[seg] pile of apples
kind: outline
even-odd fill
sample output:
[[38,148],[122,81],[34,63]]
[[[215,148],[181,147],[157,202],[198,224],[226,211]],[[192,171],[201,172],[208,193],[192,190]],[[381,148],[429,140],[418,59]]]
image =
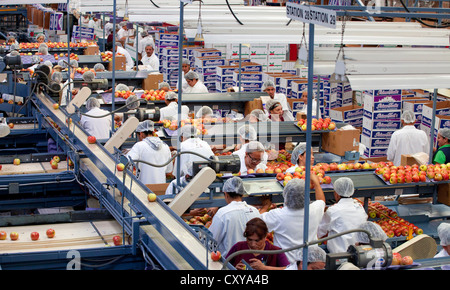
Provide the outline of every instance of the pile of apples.
[[[300,167],[296,167],[294,173],[284,172],[278,172],[275,178],[279,181],[283,181],[283,186],[287,186],[286,185],[290,180],[298,178],[301,179],[305,179],[306,175],[305,174],[305,167],[303,166],[298,166]],[[322,168],[318,170],[311,170],[311,174],[316,174],[319,178],[320,184],[330,184],[331,182],[331,177],[326,175],[325,176],[325,172]]]
[[414,165],[396,166],[392,165],[388,165],[381,167],[376,168],[375,171],[376,174],[382,177],[385,182],[389,182],[390,184],[407,183],[426,182],[428,177],[432,181],[445,181],[449,180],[449,171],[448,167],[450,164],[432,164],[424,165],[412,164]]
[[394,251],[393,255],[393,259],[391,263],[391,266],[400,265],[398,266],[403,266],[412,265],[414,261],[413,261],[412,257],[407,255],[402,257],[400,253],[395,253]]
[[[107,51],[105,52],[101,52],[100,54],[103,62],[108,62],[112,61],[113,57],[113,53],[111,51]],[[123,54],[121,53],[116,53],[116,56],[123,56]]]
[[198,225],[202,225],[206,227],[208,229],[212,222],[212,218],[209,214],[205,213],[204,215],[200,216],[195,216],[189,219],[183,218],[184,221],[188,224]]
[[133,95],[135,95],[135,93],[131,91],[127,91],[123,90],[121,91],[115,91],[115,97],[117,98],[121,98],[126,99]]
[[[90,70],[90,69],[86,67],[80,68],[82,67],[77,67],[75,70],[75,72],[81,74],[85,74],[83,73]],[[95,74],[95,71],[94,72]]]
[[[209,134],[203,123],[196,122],[192,122],[192,123],[188,120],[183,120],[181,121],[180,122],[180,127],[182,127],[187,124],[189,124],[196,127],[197,129],[197,135],[205,135]],[[162,123],[164,128],[174,131],[178,129],[178,121],[176,120],[160,120],[159,123]]]
[[404,236],[406,237],[411,234],[412,235],[418,235],[423,234],[423,230],[415,225],[398,216],[397,212],[390,209],[378,202],[370,202],[368,209],[368,214],[370,218],[380,218],[373,222],[377,223],[381,227],[388,237],[388,238]]
[[56,155],[51,159],[50,163],[53,170],[54,169],[58,169],[58,165],[60,161],[60,157]]
[[[19,49],[38,49],[41,43],[19,43]],[[67,48],[67,42],[46,42],[47,46],[50,48]],[[69,46],[73,48],[82,47],[86,47],[94,45],[98,45],[94,42],[83,42],[77,43],[71,42]]]
[[[313,118],[311,121],[311,129],[312,131],[319,130],[333,130],[336,128],[336,124],[329,118],[324,118],[326,119],[320,118]],[[307,130],[307,120],[305,119],[301,119],[297,121],[297,126],[301,128],[302,132]]]
[[141,98],[145,99],[147,101],[158,101],[165,100],[165,96],[166,92],[163,90],[156,90],[150,89],[152,90],[144,90],[144,92],[141,96]]

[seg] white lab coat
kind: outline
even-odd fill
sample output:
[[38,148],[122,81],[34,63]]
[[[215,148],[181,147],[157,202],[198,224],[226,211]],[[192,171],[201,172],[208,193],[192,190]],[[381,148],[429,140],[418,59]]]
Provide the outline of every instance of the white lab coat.
[[[284,207],[271,210],[262,214],[261,217],[265,222],[268,227],[269,232],[274,231],[274,245],[284,249],[303,244],[304,240],[303,232],[304,226],[304,209],[294,210],[284,206]],[[325,207],[325,202],[321,200],[317,200],[309,204],[309,220],[308,241],[312,241],[317,239],[317,233],[318,227],[322,219]],[[295,253],[292,251],[285,253],[290,263],[295,262]]]
[[144,66],[146,66],[147,70],[154,71],[152,70],[159,71],[160,63],[159,59],[154,52],[149,58],[146,54],[144,54],[141,59],[141,61]]
[[[111,114],[101,118],[94,118],[82,115],[80,120],[80,124],[91,136],[95,136],[97,140],[98,139],[110,139],[110,134],[112,123],[112,119]],[[110,112],[96,107],[85,113],[94,116],[101,116]]]
[[411,155],[416,153],[423,152],[427,153],[430,149],[429,147],[429,143],[427,134],[423,131],[416,128],[412,125],[408,125],[396,131],[392,134],[387,152],[387,159],[393,162],[394,166],[399,166],[401,162],[401,155],[407,154]]
[[[317,103],[316,99],[313,99],[312,102],[312,116],[316,118],[321,118],[321,113],[319,108],[318,116],[316,116],[317,114]],[[308,105],[307,104],[303,106],[301,110],[298,111],[306,115],[307,113],[307,109]]]
[[441,251],[434,256],[434,258],[448,257],[450,256],[446,250],[444,249],[441,250]]
[[[171,154],[169,146],[163,142],[157,137],[148,137],[143,140],[136,143],[126,155],[129,158],[133,160],[142,160],[154,164],[164,164],[171,158]],[[138,177],[141,182],[145,184],[153,184],[166,183],[166,173],[171,173],[173,165],[171,161],[169,164],[163,167],[156,167],[141,163],[137,163],[137,166],[140,171]],[[155,149],[151,144],[152,143],[159,144],[159,149]]]
[[122,28],[124,27],[120,28],[118,32],[117,33],[117,40],[120,41],[124,36],[125,38],[125,43],[126,41],[126,37],[127,39],[129,35],[129,31],[124,29]]
[[[182,73],[182,91],[184,92],[189,85],[186,80],[184,76],[185,76],[185,74],[183,70]],[[178,80],[177,83],[176,87],[178,90]]]
[[135,64],[131,56],[128,51],[124,48],[119,46],[117,46],[117,53],[119,53],[123,54],[126,58],[126,69],[130,71]]
[[[195,152],[207,158],[214,155],[214,154],[210,146],[207,142],[202,140],[199,138],[190,138],[180,143],[180,152],[189,151]],[[178,157],[175,160],[173,174],[174,176],[178,176],[176,171],[178,158],[180,162],[180,171],[182,177],[185,174],[182,169],[182,165],[190,161],[192,162],[199,161],[206,161],[206,159],[193,154],[189,154],[185,153],[187,154],[182,154]]]
[[[295,120],[292,113],[291,109],[287,101],[287,97],[284,94],[280,93],[275,93],[274,98],[272,99],[279,101],[282,107],[283,111],[283,115],[284,121],[293,121]],[[268,117],[269,115],[268,108],[266,108],[265,111],[267,115]]]
[[236,243],[241,241],[245,241],[245,237],[243,235],[247,222],[253,218],[260,217],[259,210],[243,201],[232,201],[231,203],[219,209],[213,218],[209,229],[218,245],[218,249],[223,257],[225,257],[232,246]]
[[101,20],[99,19],[96,21],[95,22],[92,18],[88,23],[88,27],[91,28],[97,29],[101,29]]
[[[349,230],[358,228],[363,223],[367,221],[367,214],[361,204],[353,198],[341,198],[337,203],[327,209],[319,226],[318,233],[318,237],[322,237],[326,235],[334,235]],[[357,242],[356,237],[356,233],[352,233],[331,239],[327,241],[327,248],[330,253],[337,253],[346,252],[349,245],[353,245]]]
[[[169,103],[167,106],[160,109],[160,120],[164,120],[169,119],[169,117],[174,120],[176,120],[178,116],[178,103],[173,101],[174,102]],[[181,120],[184,120],[188,119],[189,109],[189,107],[185,105],[181,105]]]
[[208,89],[207,88],[203,83],[202,81],[198,80],[196,84],[192,87],[188,85],[186,89],[183,90],[183,93],[208,93]]

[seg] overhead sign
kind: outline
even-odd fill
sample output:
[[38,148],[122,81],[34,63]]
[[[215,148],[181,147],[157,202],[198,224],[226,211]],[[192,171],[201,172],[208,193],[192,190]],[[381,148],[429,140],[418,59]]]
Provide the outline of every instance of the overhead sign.
[[307,23],[315,24],[331,28],[336,28],[336,11],[327,9],[319,8],[314,6],[306,5],[302,5],[294,3],[288,2],[286,5],[286,16],[291,19]]

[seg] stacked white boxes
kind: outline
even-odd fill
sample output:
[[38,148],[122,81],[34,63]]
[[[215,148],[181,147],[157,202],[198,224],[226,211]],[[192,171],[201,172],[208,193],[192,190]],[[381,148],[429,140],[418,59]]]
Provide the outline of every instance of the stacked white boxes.
[[364,156],[369,158],[376,157],[383,157],[387,155],[387,151],[392,134],[397,130],[401,128],[402,99],[401,90],[371,90],[363,92],[364,102],[363,124],[363,129],[361,137],[361,143],[367,147],[364,152]]
[[285,76],[283,76],[281,77],[279,83],[279,93],[281,93],[285,94],[287,98],[292,98],[292,82],[295,81],[303,81],[307,80],[304,78],[300,78],[300,77],[293,74],[289,74]]
[[175,87],[177,83],[178,79],[178,47],[179,35],[172,33],[155,33],[155,43],[157,56],[159,57],[160,65],[159,71],[163,73],[163,77],[164,81],[168,82],[171,87]]
[[431,101],[430,100],[425,98],[417,97],[405,97],[405,95],[403,95],[402,102],[402,110],[403,112],[407,111],[411,111],[414,112],[415,116],[415,127],[419,129],[421,124],[422,118],[422,112],[424,104],[425,104]]
[[[262,87],[263,83],[262,78],[262,65],[257,63],[251,62],[247,62],[245,63],[241,63],[241,86],[244,92],[261,92]],[[240,86],[237,78],[238,70],[233,73],[233,86]],[[261,77],[255,76],[256,75],[261,75]]]
[[227,44],[226,49],[226,59],[238,59],[239,57],[239,52],[241,52],[241,58],[249,58],[250,54],[250,50],[249,46],[245,45],[241,45],[241,49],[239,48],[239,44]]
[[216,88],[216,92],[226,92],[228,88],[233,86],[233,72],[238,70],[239,67],[235,65],[225,65],[221,66],[216,67],[216,82],[215,86]]
[[329,117],[332,121],[337,122],[342,122],[351,125],[355,127],[362,127],[362,123],[364,108],[360,106],[354,105],[347,105],[349,106],[337,107],[333,108],[329,110]]
[[222,56],[222,52],[220,50],[212,48],[207,49],[194,49],[194,64],[195,70],[202,78],[203,82],[210,92],[216,92],[216,84],[217,76],[216,67],[225,65],[225,60]]
[[[450,128],[450,101],[440,101],[436,103],[435,122],[433,138],[433,144],[436,145],[436,141],[438,130],[441,128]],[[431,137],[431,126],[433,114],[433,102],[429,102],[424,104],[422,110],[422,120],[420,128],[427,133],[427,135]]]
[[267,71],[270,72],[282,72],[283,70],[283,62],[286,60],[287,46],[286,44],[276,44],[270,43],[269,45],[268,43],[267,64]]

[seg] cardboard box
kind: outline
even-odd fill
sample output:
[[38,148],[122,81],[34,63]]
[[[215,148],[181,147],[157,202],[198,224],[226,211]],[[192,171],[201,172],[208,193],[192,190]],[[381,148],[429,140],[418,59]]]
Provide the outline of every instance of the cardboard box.
[[86,55],[98,55],[99,53],[99,49],[98,45],[88,45],[90,46],[86,47],[83,54]]
[[364,110],[371,111],[369,112],[390,111],[401,111],[402,107],[402,96],[400,95],[378,96],[373,96],[368,94],[364,94]]
[[256,98],[252,101],[247,101],[245,104],[244,114],[247,115],[253,111],[253,110],[258,109],[263,110],[263,106],[261,98]]
[[143,80],[142,88],[145,90],[158,89],[159,87],[159,83],[163,82],[163,74],[159,73],[152,73],[148,74],[147,78]]
[[362,119],[363,115],[363,107],[354,105],[350,105],[350,106],[339,107],[331,109],[330,110],[329,112],[330,118],[339,121],[345,122],[348,120],[358,119]]
[[108,69],[109,71],[116,70],[121,70],[125,71],[126,69],[126,57],[121,55],[122,56],[117,55],[115,58],[115,67],[113,67],[113,63],[111,60],[108,64]]
[[445,204],[450,206],[450,184],[448,183],[444,183],[446,184],[439,184],[438,187],[437,201],[440,203]]
[[345,156],[345,151],[359,151],[360,131],[356,129],[352,130],[343,130],[339,129],[331,132],[322,133],[322,139],[321,143],[322,145],[322,149],[328,152],[335,154],[339,156]]
[[160,184],[146,184],[146,185],[151,191],[157,195],[165,195],[167,189],[170,184],[171,183],[162,183]]

